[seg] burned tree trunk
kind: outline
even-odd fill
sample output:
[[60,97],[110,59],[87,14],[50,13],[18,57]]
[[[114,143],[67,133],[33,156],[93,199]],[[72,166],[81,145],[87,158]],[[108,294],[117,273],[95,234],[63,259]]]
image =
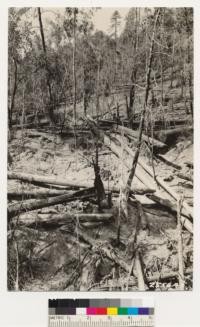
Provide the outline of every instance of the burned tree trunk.
[[54,99],[52,91],[51,80],[51,73],[47,57],[47,52],[45,40],[44,33],[43,25],[42,21],[41,10],[39,6],[38,8],[38,15],[40,30],[41,37],[43,50],[44,54],[45,61],[46,77],[46,81],[49,95],[49,99],[48,110],[50,120],[54,123],[56,122],[54,114]]
[[100,173],[100,169],[98,161],[98,144],[96,144],[96,158],[95,160],[96,162],[93,161],[94,171],[95,175],[94,186],[96,191],[98,207],[99,212],[101,212],[102,208],[102,202],[105,198],[105,192],[103,183],[101,179]]
[[78,200],[83,200],[88,199],[93,196],[94,196],[94,188],[90,188],[82,191],[77,191],[70,195],[69,194],[65,195],[61,195],[54,197],[49,198],[40,200],[28,200],[23,202],[11,204],[8,207],[8,214],[9,218],[11,218],[20,213],[21,213],[38,209],[62,203],[65,203]]
[[12,125],[12,118],[15,105],[15,98],[17,89],[17,85],[18,69],[17,62],[15,58],[13,60],[15,69],[14,72],[14,85],[11,99],[11,103],[9,113],[9,126],[11,129]]
[[132,181],[134,177],[137,164],[140,152],[141,145],[143,132],[144,123],[148,100],[149,93],[150,87],[150,78],[152,66],[153,57],[153,53],[155,37],[156,29],[158,21],[160,14],[160,9],[159,9],[155,12],[154,27],[151,42],[151,44],[149,56],[149,61],[146,76],[146,81],[145,96],[142,114],[141,115],[141,119],[139,129],[138,141],[136,150],[135,155],[133,159],[132,166],[128,179],[124,192],[125,196],[125,200],[127,201],[128,199],[131,187]]

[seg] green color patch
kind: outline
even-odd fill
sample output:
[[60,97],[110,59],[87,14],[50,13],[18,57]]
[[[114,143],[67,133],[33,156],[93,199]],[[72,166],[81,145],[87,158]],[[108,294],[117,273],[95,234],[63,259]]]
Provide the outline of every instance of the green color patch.
[[118,315],[128,315],[128,308],[118,308]]

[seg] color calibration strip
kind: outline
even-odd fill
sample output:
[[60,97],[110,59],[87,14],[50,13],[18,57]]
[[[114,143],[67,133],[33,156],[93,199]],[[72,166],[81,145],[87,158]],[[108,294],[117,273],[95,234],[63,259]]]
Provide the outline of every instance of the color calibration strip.
[[56,300],[49,300],[49,315],[89,315],[87,316],[94,315],[111,315],[109,316],[118,315],[130,315],[128,316],[135,315],[154,315],[154,306],[145,306],[144,301],[137,299],[74,299],[58,299]]
[[154,305],[152,299],[148,298],[144,299],[136,299],[130,298],[132,299],[63,299],[49,300],[49,319],[48,326],[51,327],[154,327]]

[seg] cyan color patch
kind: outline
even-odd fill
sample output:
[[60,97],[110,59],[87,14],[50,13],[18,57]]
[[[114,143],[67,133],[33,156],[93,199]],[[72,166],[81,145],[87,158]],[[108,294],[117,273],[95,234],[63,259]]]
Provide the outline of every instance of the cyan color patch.
[[139,310],[138,309],[137,307],[131,307],[133,308],[128,308],[128,310],[127,314],[130,315],[138,315]]

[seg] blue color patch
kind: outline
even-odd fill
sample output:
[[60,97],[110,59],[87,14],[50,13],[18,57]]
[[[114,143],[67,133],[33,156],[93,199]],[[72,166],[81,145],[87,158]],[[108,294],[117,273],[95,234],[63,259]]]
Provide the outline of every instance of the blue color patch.
[[127,314],[130,315],[138,315],[138,311],[139,311],[137,307],[130,307],[132,308],[128,308],[128,310]]

